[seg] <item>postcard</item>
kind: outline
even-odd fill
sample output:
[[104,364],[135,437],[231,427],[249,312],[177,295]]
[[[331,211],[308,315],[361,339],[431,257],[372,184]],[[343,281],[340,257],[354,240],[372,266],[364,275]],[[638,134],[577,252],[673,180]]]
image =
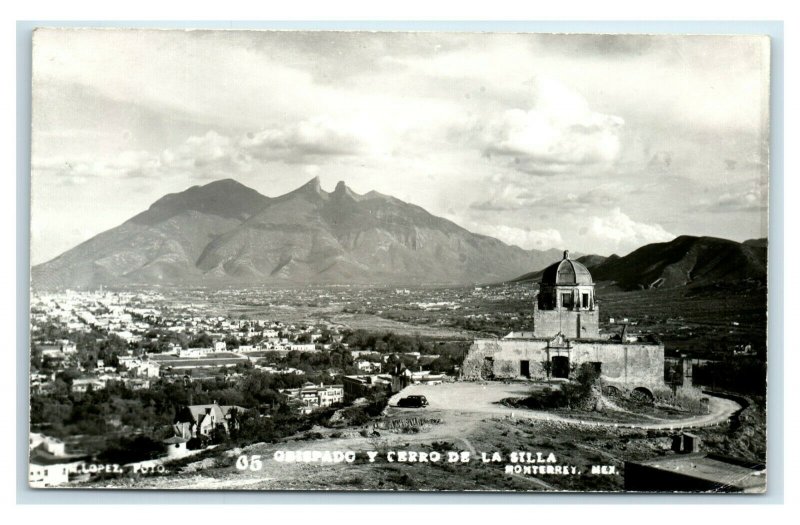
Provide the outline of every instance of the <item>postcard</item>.
[[39,28],[33,34],[32,89],[29,485],[37,488],[301,491],[389,491],[762,493],[766,491],[767,268],[770,48],[768,36],[695,35]]

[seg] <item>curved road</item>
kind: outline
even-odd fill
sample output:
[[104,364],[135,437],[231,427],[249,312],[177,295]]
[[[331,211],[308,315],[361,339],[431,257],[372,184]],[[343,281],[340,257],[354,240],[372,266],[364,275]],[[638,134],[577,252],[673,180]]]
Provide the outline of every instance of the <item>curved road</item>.
[[[531,386],[524,383],[508,383],[488,382],[484,383],[466,382],[456,382],[437,385],[411,385],[390,399],[389,415],[405,413],[420,415],[430,411],[432,417],[438,412],[454,412],[497,415],[505,417],[509,416],[590,426],[596,426],[643,429],[672,430],[708,426],[726,422],[730,416],[743,407],[731,400],[715,397],[709,397],[709,414],[680,419],[658,419],[651,423],[621,423],[586,421],[560,416],[550,412],[511,408],[498,403],[503,399],[510,397],[523,397],[529,393]],[[410,394],[425,395],[429,403],[428,407],[420,409],[399,408],[395,407],[397,400]]]

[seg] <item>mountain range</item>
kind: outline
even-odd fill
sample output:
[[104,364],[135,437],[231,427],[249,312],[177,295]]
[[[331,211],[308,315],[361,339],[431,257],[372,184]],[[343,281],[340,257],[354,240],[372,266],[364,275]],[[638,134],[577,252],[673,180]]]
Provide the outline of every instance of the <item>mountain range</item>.
[[324,192],[317,177],[290,193],[270,198],[229,178],[161,197],[147,209],[120,225],[90,239],[47,262],[32,268],[32,284],[41,287],[86,287],[123,284],[194,283],[302,284],[306,283],[443,284],[485,283],[507,280],[533,268],[542,268],[559,258],[560,250],[525,250],[484,235],[475,234],[446,219],[432,215],[420,207],[373,191],[360,196],[340,181],[333,192]]
[[[668,242],[648,244],[623,257],[615,255],[609,256],[587,255],[576,259],[589,269],[595,282],[611,283],[624,290],[707,286],[715,284],[750,282],[766,283],[767,253],[767,239],[751,239],[741,243],[725,239],[684,235]],[[542,270],[530,272],[512,280],[516,282],[536,281],[540,279]]]
[[[420,207],[373,191],[360,196],[340,181],[333,192],[323,191],[316,177],[297,189],[277,197],[268,197],[229,178],[161,197],[147,209],[118,226],[94,237],[47,262],[32,268],[32,284],[37,287],[91,287],[100,285],[233,283],[244,284],[457,284],[538,281],[542,269],[561,258],[561,250],[525,250],[485,235],[475,234],[446,219],[432,215]],[[692,286],[745,281],[766,282],[767,239],[753,239],[741,243],[724,239],[683,235],[669,242],[648,244],[624,256],[585,255],[576,259],[589,268],[596,282],[608,282],[624,290]]]

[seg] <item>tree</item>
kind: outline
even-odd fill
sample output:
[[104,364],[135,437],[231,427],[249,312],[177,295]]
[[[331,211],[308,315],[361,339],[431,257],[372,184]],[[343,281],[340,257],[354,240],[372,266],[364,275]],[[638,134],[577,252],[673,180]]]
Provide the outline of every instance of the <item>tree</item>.
[[69,368],[57,374],[57,378],[61,379],[63,381],[71,388],[74,379],[79,378],[81,374],[79,370],[73,368]]
[[226,442],[228,438],[228,434],[223,423],[217,423],[212,430],[210,434],[210,439],[213,444],[220,444]]
[[189,341],[189,347],[196,348],[208,348],[213,346],[213,340],[209,334],[204,332]]

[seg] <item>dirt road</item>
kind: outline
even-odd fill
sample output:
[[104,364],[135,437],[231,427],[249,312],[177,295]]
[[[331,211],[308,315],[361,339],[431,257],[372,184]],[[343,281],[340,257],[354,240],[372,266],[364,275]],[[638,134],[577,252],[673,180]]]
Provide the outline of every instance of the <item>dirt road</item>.
[[[435,415],[449,420],[452,414],[489,414],[502,417],[514,417],[553,421],[591,426],[603,426],[661,430],[673,430],[713,425],[726,422],[741,406],[735,402],[727,399],[711,397],[709,404],[709,414],[680,419],[661,419],[648,423],[633,424],[629,423],[620,424],[608,422],[586,421],[570,418],[566,418],[550,412],[520,409],[516,409],[502,405],[500,401],[509,397],[524,397],[531,389],[531,385],[522,383],[476,382],[456,382],[437,385],[411,385],[390,399],[389,414],[407,413]],[[426,396],[430,406],[420,409],[398,408],[395,405],[400,398],[413,394]]]

